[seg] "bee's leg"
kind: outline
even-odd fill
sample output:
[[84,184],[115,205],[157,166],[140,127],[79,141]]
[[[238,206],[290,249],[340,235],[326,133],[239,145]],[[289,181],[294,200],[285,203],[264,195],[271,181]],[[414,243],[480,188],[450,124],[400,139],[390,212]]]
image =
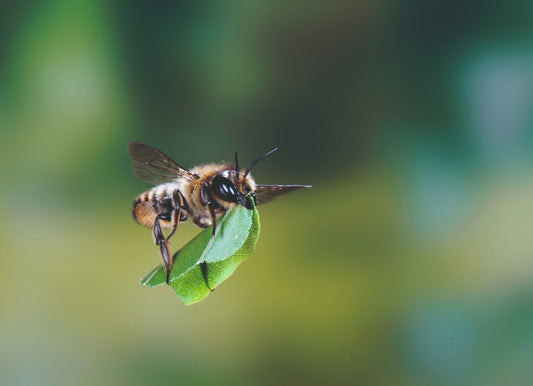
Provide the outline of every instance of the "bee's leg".
[[202,276],[206,285],[211,292],[212,292],[215,290],[211,288],[208,281],[208,266],[206,262],[203,262],[199,264],[201,270]]
[[[215,206],[216,204],[213,200],[211,194],[210,194],[208,185],[204,182],[201,188],[200,195],[201,201],[203,205],[207,206],[211,217],[212,223],[212,240],[215,235],[217,223],[216,222]],[[206,262],[199,263],[202,275],[202,276],[206,285],[210,291],[213,291],[209,284],[208,279],[208,266]]]
[[172,230],[168,236],[166,238],[167,243],[170,238],[175,232],[180,221],[181,211],[181,207],[183,204],[181,193],[180,194],[179,190],[175,190],[173,194],[173,208],[171,216],[172,222]]
[[160,216],[158,216],[154,223],[153,231],[153,235],[155,243],[159,246],[163,261],[165,265],[166,277],[166,283],[169,284],[169,277],[172,267],[172,261],[170,257],[170,253],[167,239],[163,235],[159,222]]
[[[206,285],[211,292],[215,290],[210,287],[208,280],[208,266],[206,262],[201,262],[200,265],[202,276]],[[212,238],[214,237],[216,229],[216,218],[214,208],[211,202],[208,202],[208,206],[210,213],[212,221],[213,228],[212,229]]]
[[209,210],[212,222],[213,227],[212,228],[212,238],[215,234],[216,228],[216,221],[215,208],[216,202],[213,200],[211,195],[209,191],[209,187],[206,182],[203,182],[201,187],[200,196],[201,201],[203,205],[207,206]]
[[212,237],[214,237],[216,229],[217,224],[216,221],[215,210],[210,200],[208,203],[208,206],[211,217],[212,223]]

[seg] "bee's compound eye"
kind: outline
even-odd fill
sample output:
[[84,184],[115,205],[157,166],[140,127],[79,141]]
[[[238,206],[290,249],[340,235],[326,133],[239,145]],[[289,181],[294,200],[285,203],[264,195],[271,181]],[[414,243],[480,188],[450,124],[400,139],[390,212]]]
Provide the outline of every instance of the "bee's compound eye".
[[212,183],[212,187],[215,194],[221,198],[227,201],[237,203],[237,193],[236,189],[234,185],[231,181],[224,177],[220,176],[214,176]]

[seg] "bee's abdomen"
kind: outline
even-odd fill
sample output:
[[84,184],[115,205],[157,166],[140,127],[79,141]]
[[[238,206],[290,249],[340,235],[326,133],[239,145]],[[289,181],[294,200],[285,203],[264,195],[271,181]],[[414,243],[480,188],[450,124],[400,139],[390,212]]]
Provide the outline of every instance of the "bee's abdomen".
[[151,191],[147,191],[140,195],[134,200],[133,205],[132,216],[135,221],[144,226],[149,227],[153,227],[155,220],[159,214],[154,206],[154,202],[149,199],[154,197],[150,197]]
[[[171,224],[172,212],[174,208],[172,198],[177,189],[163,186],[159,186],[143,193],[136,198],[133,203],[132,218],[140,224],[146,227],[153,227],[156,219],[159,215],[160,222],[160,226],[164,228],[171,228]],[[180,215],[180,221],[185,221],[188,216],[185,208],[183,206]]]

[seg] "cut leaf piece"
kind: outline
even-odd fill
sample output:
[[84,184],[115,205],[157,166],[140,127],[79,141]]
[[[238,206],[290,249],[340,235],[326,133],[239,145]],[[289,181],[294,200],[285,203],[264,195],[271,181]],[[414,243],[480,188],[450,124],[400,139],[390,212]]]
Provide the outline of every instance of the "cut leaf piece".
[[[170,275],[170,284],[182,300],[187,304],[198,302],[207,296],[209,292],[229,277],[246,257],[253,253],[259,234],[259,216],[256,208],[249,210],[242,206],[237,206],[218,221],[215,236],[211,238],[212,228],[208,227],[187,244],[173,256],[174,262],[172,271]],[[160,265],[142,277],[140,281],[143,286],[155,287],[166,283],[166,276],[164,266]],[[199,264],[205,262],[207,267],[206,278],[203,274]]]
[[[214,238],[212,235],[212,225],[200,233],[173,256],[174,263],[170,276],[170,282],[187,272],[197,264],[203,262],[213,262],[223,260],[235,253],[246,241],[252,221],[253,211],[240,206],[238,206],[224,215],[218,222]],[[166,283],[166,276],[164,266],[161,264],[141,278],[141,284],[150,287],[154,287]]]
[[197,263],[210,263],[224,260],[233,255],[245,242],[248,237],[250,228],[252,223],[253,210],[249,210],[244,207],[239,205],[224,216],[222,220],[222,225],[216,229],[215,236],[210,238],[207,245]]
[[170,284],[174,289],[179,297],[183,300],[186,305],[192,304],[203,300],[210,292],[233,274],[241,262],[243,261],[254,252],[256,243],[258,239],[260,230],[259,219],[259,214],[254,206],[251,226],[249,230],[249,235],[244,244],[230,257],[224,260],[207,264],[207,284],[204,278],[199,264],[176,280],[172,281]]

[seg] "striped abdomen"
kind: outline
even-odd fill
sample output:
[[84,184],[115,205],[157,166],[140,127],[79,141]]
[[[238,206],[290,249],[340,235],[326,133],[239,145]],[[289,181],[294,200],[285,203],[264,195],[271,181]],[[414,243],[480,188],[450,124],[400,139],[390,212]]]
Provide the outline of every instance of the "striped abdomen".
[[[180,192],[176,184],[164,184],[155,187],[143,193],[136,198],[133,203],[132,217],[140,224],[146,227],[153,227],[156,219],[159,215],[161,228],[171,228],[171,214],[174,207],[174,201],[178,205],[178,199],[174,200]],[[180,217],[180,221],[185,221],[187,218],[186,207],[186,203],[183,203]]]

